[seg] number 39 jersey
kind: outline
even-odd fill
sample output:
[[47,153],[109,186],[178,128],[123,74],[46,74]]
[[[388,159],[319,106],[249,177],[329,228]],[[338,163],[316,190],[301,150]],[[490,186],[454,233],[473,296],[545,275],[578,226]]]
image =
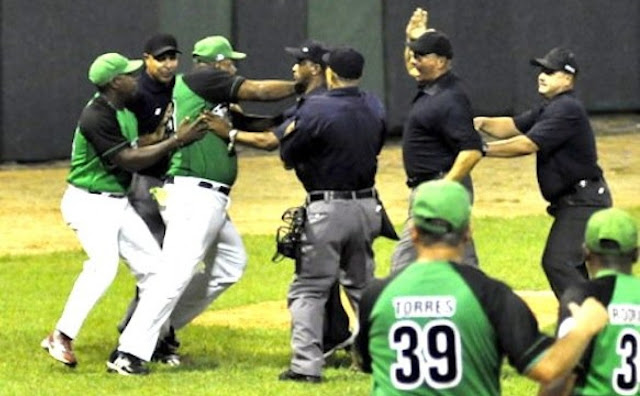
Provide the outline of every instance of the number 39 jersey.
[[585,353],[581,362],[575,370],[577,375],[573,395],[640,395],[640,279],[632,276],[608,270],[598,272],[596,279],[569,288],[562,297],[559,324],[558,335],[563,336],[573,325],[567,305],[571,302],[581,303],[588,297],[593,296],[608,308],[609,323],[593,340]]
[[363,368],[373,373],[373,395],[500,395],[499,377],[502,359],[506,355],[513,366],[522,374],[553,341],[540,332],[535,317],[525,303],[503,283],[488,277],[474,267],[459,265],[444,261],[418,262],[412,264],[394,278],[375,282],[366,289],[362,299],[360,317],[361,328],[357,346],[363,359]]

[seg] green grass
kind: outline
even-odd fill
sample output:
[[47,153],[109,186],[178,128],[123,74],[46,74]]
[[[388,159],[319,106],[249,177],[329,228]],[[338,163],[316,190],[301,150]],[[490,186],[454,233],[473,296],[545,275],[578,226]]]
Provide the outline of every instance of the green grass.
[[[368,395],[371,379],[366,375],[333,365],[345,365],[344,358],[330,363],[324,374],[327,381],[317,386],[278,382],[275,376],[289,365],[289,329],[273,330],[255,328],[243,330],[218,326],[188,326],[179,334],[186,363],[178,369],[152,365],[153,374],[144,378],[126,378],[105,373],[105,360],[116,344],[118,335],[115,326],[125,309],[133,290],[133,279],[123,265],[114,283],[87,319],[75,345],[80,364],[74,371],[53,361],[39,347],[39,342],[54,326],[73,283],[81,268],[85,255],[81,252],[61,252],[41,255],[0,257],[0,290],[4,291],[0,303],[1,350],[6,353],[0,361],[0,395],[38,395],[123,394],[142,395],[178,393],[189,395],[203,394],[236,395]],[[547,284],[539,265],[539,258],[550,222],[547,216],[527,216],[508,220],[496,218],[476,218],[473,227],[482,268],[489,274],[502,280],[517,289],[546,290]],[[244,278],[214,303],[210,309],[215,310],[266,301],[284,300],[293,270],[291,261],[272,263],[273,236],[246,236],[245,241],[250,257],[249,267]],[[503,394],[508,395],[533,395],[538,387],[532,382],[519,376],[506,364],[502,376]],[[378,264],[377,275],[386,275],[394,243],[380,238],[374,245]],[[636,218],[640,218],[640,206],[631,211]]]

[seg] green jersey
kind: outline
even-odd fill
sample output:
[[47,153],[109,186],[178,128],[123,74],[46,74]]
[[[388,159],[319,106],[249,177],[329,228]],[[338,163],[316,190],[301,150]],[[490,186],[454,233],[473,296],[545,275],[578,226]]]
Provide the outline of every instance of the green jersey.
[[71,157],[71,167],[67,179],[70,184],[94,192],[127,193],[131,180],[131,173],[115,165],[112,161],[113,156],[121,150],[134,145],[138,135],[135,115],[127,109],[115,109],[103,96],[96,94],[85,107],[80,117],[74,134]]
[[502,360],[505,354],[520,373],[526,371],[553,341],[539,331],[537,321],[525,303],[504,284],[488,277],[475,268],[443,261],[423,262],[418,261],[409,266],[394,278],[371,284],[366,290],[361,303],[361,328],[357,344],[364,361],[364,369],[373,372],[373,395],[500,395],[499,379]]
[[581,303],[588,297],[594,297],[607,307],[609,315],[609,323],[592,341],[576,371],[577,375],[573,395],[640,395],[640,279],[610,270],[599,271],[595,279],[568,289],[562,297],[558,332],[560,337],[571,328],[570,313],[567,306],[571,302]]
[[[210,67],[201,67],[194,70],[184,75],[177,76],[173,94],[175,125],[178,126],[187,117],[193,120],[197,118],[202,111],[209,111],[218,105],[226,111],[229,103],[237,101],[236,96],[239,88],[244,79]],[[227,150],[228,142],[212,133],[207,133],[204,138],[178,150],[172,155],[168,174],[174,176],[189,176],[207,179],[232,186],[237,176],[237,157],[234,151]]]

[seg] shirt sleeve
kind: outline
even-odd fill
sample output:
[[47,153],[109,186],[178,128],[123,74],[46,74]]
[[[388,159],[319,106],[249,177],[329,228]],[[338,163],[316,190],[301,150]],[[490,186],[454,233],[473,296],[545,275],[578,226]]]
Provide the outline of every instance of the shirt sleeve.
[[213,103],[218,103],[229,102],[234,103],[238,101],[237,94],[240,87],[246,79],[242,76],[232,75],[223,71],[211,68],[203,68],[192,73],[186,74],[184,78],[185,83],[197,94],[206,100]]
[[448,101],[449,105],[442,117],[442,126],[446,141],[452,146],[453,151],[473,150],[482,151],[482,141],[480,135],[473,127],[473,117],[469,101],[466,97],[459,95]]
[[80,132],[94,148],[96,152],[105,162],[110,163],[114,155],[126,147],[130,147],[130,143],[121,132],[120,128],[115,115],[100,111],[96,111],[88,108],[81,118],[78,125]]
[[281,157],[286,167],[295,167],[296,163],[302,159],[307,157],[307,153],[315,140],[320,134],[322,128],[321,119],[316,113],[316,106],[309,103],[313,101],[309,98],[298,110],[292,121],[295,125],[294,129],[281,139],[281,149],[280,151]]
[[536,109],[531,109],[517,115],[513,117],[514,123],[517,129],[521,132],[526,134],[534,125],[539,114],[541,110],[540,108],[534,108]]
[[527,137],[533,141],[539,148],[540,152],[547,153],[554,151],[572,137],[579,129],[574,127],[579,117],[579,113],[573,110],[570,103],[555,102],[548,105],[532,127],[526,133]]
[[524,301],[502,282],[489,278],[477,269],[460,266],[459,270],[477,297],[485,311],[497,334],[499,351],[507,357],[511,365],[520,373],[525,373],[538,358],[553,342],[552,338],[540,332],[537,320]]

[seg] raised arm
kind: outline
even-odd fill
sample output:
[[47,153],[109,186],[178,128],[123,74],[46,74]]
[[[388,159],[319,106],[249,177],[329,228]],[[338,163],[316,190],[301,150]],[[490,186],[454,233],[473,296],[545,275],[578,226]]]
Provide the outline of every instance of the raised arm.
[[[428,16],[428,12],[421,8],[416,8],[416,9],[410,18],[405,29],[407,43],[408,42],[416,39],[427,31]],[[419,73],[415,67],[411,64],[411,60],[413,53],[409,47],[405,46],[404,55],[406,69],[409,75],[413,77],[418,77]]]

